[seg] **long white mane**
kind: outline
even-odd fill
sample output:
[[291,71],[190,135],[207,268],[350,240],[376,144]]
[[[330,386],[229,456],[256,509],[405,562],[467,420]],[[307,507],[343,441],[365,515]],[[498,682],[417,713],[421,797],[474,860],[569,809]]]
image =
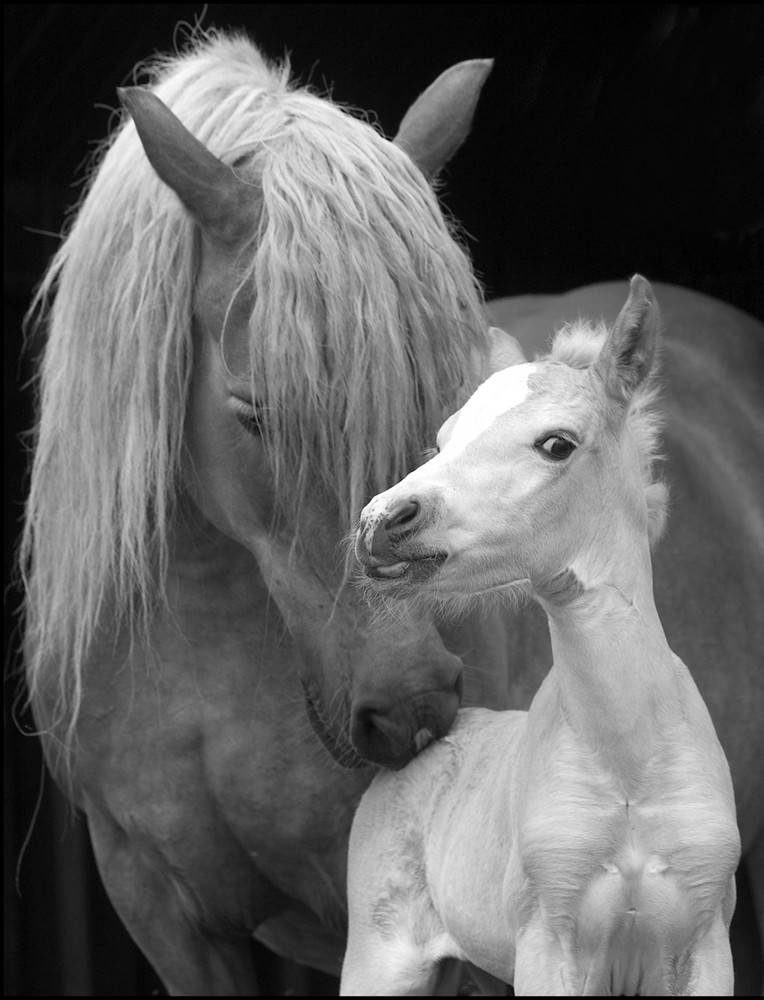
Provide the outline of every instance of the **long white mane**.
[[[268,418],[267,442],[277,485],[295,515],[307,490],[325,490],[348,526],[366,498],[403,474],[450,409],[468,396],[474,351],[484,348],[481,291],[428,183],[406,154],[358,117],[289,81],[289,65],[273,65],[243,36],[210,33],[198,36],[182,54],[158,57],[140,68],[157,94],[210,150],[262,189],[263,213],[240,282],[251,286],[255,302],[250,321],[250,351],[257,398]],[[151,168],[131,122],[123,122],[102,147],[76,214],[38,292],[30,314],[48,333],[39,375],[39,423],[20,563],[26,587],[27,667],[31,696],[46,694],[70,740],[80,707],[83,669],[96,633],[149,628],[153,611],[162,602],[183,443],[184,418],[191,370],[191,326],[199,256],[197,235],[187,212]]]

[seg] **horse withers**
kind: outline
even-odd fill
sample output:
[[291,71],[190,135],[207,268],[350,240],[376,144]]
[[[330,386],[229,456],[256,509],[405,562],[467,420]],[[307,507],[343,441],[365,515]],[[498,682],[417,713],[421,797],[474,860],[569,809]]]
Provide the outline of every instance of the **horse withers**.
[[460,610],[477,596],[531,593],[548,615],[554,663],[527,713],[464,710],[451,733],[400,773],[379,775],[363,798],[351,831],[348,881],[350,928],[342,979],[342,995],[410,995],[426,988],[439,959],[465,959],[514,986],[516,995],[733,995],[733,967],[729,939],[740,845],[730,770],[706,707],[688,669],[669,647],[654,603],[650,546],[662,529],[667,500],[665,485],[655,473],[659,421],[652,387],[658,336],[657,310],[649,283],[635,276],[627,301],[610,333],[579,323],[558,333],[548,357],[529,364],[522,359],[491,376],[439,431],[438,455],[372,501],[362,513],[355,549],[370,583],[383,595],[417,594],[443,608]]

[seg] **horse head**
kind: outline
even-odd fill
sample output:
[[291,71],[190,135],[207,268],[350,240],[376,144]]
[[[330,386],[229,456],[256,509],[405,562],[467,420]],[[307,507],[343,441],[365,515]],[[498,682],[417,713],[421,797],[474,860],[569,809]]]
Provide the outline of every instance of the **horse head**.
[[[430,617],[402,613],[393,627],[378,625],[351,580],[342,541],[366,497],[399,476],[445,408],[468,391],[471,367],[483,338],[479,296],[466,259],[446,227],[428,181],[463,141],[490,62],[474,59],[446,71],[410,108],[394,144],[326,101],[271,85],[258,95],[261,132],[251,140],[219,137],[209,120],[186,128],[182,93],[161,95],[135,87],[120,91],[153,171],[181,201],[199,236],[192,313],[192,357],[184,434],[183,486],[208,522],[253,553],[264,588],[263,599],[274,604],[298,652],[308,715],[324,745],[345,767],[372,763],[397,768],[450,728],[460,702],[462,662],[447,650]],[[410,239],[410,212],[424,231],[423,240]],[[453,334],[446,350],[433,340],[433,333]]]

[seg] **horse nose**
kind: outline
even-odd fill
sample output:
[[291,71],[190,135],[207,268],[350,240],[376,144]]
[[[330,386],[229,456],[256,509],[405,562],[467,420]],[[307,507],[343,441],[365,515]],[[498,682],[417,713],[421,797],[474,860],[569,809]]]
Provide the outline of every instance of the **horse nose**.
[[400,692],[388,699],[378,697],[370,701],[358,703],[353,709],[351,725],[351,741],[357,753],[365,759],[393,770],[402,768],[430,743],[449,733],[461,701],[462,691],[461,661],[449,684],[437,690],[426,691],[407,699],[401,697]]

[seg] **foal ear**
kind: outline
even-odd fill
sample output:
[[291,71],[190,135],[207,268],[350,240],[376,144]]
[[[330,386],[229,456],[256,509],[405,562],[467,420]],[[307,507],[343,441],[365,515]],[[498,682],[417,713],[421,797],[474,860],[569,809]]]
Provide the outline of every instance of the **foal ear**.
[[444,71],[417,99],[408,110],[393,141],[407,152],[427,176],[433,178],[464,142],[469,132],[481,89],[493,66],[493,59],[474,59],[461,62]]
[[485,380],[491,375],[498,371],[508,367],[527,362],[522,349],[516,338],[497,327],[492,327],[488,330],[490,349],[489,355],[484,362],[481,374],[481,381]]
[[638,273],[631,278],[629,296],[607,338],[595,367],[611,393],[627,399],[653,370],[656,358],[660,324],[659,310],[650,283]]
[[132,117],[147,157],[157,174],[178,196],[206,235],[214,242],[227,247],[235,247],[252,229],[259,205],[257,190],[237,177],[232,168],[223,163],[192,135],[173,113],[153,92],[141,87],[118,88],[119,98]]

